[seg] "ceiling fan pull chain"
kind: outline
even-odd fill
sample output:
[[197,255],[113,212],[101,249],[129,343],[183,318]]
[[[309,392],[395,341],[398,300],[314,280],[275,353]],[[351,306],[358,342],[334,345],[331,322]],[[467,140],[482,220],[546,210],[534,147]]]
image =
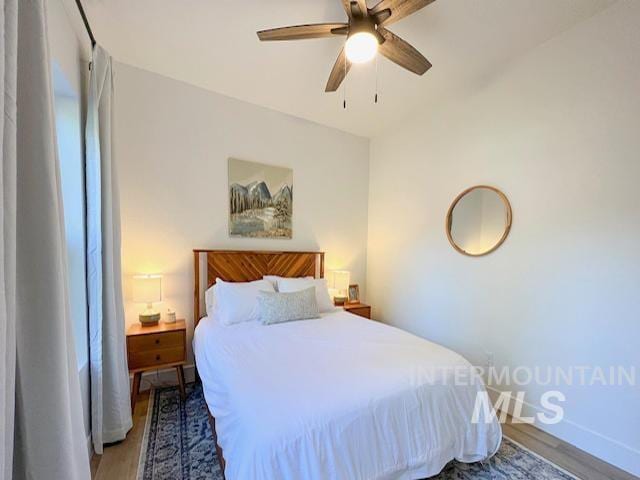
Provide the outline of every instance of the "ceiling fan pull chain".
[[374,103],[377,104],[378,102],[378,79],[379,75],[378,70],[378,55],[376,55],[375,62],[375,92]]
[[347,78],[346,80],[347,72],[347,58],[345,54],[344,56],[344,71],[345,73],[343,83],[343,109],[347,110],[346,109],[347,102],[346,101],[346,90]]

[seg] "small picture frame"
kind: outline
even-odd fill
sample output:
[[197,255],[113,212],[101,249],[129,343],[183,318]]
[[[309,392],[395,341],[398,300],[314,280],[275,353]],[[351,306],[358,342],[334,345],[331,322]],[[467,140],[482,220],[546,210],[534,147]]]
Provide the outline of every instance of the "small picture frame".
[[359,288],[358,284],[351,284],[353,285],[349,285],[348,292],[348,303],[351,304],[356,304],[360,303],[360,299]]

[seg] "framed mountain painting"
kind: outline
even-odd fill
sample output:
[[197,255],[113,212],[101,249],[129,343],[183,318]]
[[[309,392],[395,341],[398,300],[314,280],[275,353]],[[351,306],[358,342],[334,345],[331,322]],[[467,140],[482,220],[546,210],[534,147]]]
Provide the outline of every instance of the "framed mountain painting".
[[229,192],[229,206],[230,210],[229,225],[229,232],[231,237],[273,238],[292,239],[293,189],[293,169],[229,158],[228,166]]

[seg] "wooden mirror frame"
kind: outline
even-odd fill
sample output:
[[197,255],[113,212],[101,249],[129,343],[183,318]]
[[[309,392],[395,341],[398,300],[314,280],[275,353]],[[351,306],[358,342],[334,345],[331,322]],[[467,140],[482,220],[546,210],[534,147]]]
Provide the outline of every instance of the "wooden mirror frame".
[[[446,218],[445,229],[448,240],[455,250],[464,255],[474,257],[478,257],[487,255],[493,252],[501,246],[509,235],[512,223],[512,210],[510,202],[504,193],[500,190],[494,187],[486,185],[475,185],[461,192],[454,200],[448,210]],[[451,234],[452,218],[454,209],[461,199],[465,197],[469,193],[480,188],[484,189],[488,189],[498,194],[505,206],[507,212],[505,229],[503,234],[499,241],[490,249],[485,252],[476,254],[467,252],[458,246],[453,239]]]

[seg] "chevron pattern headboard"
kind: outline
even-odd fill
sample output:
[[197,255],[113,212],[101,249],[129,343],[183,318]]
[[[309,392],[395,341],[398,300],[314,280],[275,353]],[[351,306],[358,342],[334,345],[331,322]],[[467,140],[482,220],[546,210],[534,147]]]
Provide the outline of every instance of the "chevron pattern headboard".
[[[194,254],[194,325],[197,325],[201,317],[201,308],[204,291],[215,283],[216,278],[231,282],[246,282],[260,279],[265,275],[276,275],[284,277],[299,277],[312,276],[318,278],[324,278],[324,252],[288,252],[254,251],[203,250],[195,250]],[[206,288],[201,288],[204,279],[206,279]],[[200,268],[206,268],[206,272],[202,272]]]

